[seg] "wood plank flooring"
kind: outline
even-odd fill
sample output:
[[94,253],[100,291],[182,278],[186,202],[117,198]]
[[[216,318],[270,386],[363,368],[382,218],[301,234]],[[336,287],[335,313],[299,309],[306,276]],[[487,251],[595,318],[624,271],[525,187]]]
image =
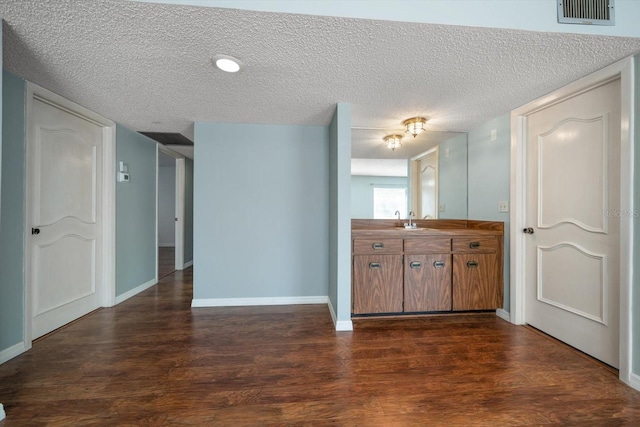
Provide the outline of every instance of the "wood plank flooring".
[[158,278],[160,279],[175,271],[175,247],[158,247]]
[[160,426],[171,425],[234,426],[296,426],[300,425],[373,426],[597,426],[640,425],[640,393],[619,382],[614,374],[584,356],[528,328],[514,326],[490,314],[409,319],[357,320],[355,333],[335,333],[326,305],[212,308],[191,309],[192,278],[190,269],[167,276],[159,284],[115,307],[99,310],[35,342],[32,350],[0,366],[0,400],[5,406],[7,418],[0,426]]

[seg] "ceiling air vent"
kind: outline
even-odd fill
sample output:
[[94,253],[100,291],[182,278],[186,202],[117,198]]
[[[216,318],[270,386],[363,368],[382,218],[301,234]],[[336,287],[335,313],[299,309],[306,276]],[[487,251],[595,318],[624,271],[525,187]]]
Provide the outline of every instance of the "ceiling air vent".
[[614,25],[614,0],[558,0],[558,22],[562,23],[592,25]]

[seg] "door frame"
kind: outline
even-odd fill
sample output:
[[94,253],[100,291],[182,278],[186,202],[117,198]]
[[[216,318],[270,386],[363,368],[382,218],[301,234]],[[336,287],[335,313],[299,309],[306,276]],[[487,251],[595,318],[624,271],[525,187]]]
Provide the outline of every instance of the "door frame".
[[511,243],[510,252],[510,322],[520,325],[525,323],[525,276],[525,235],[521,232],[526,226],[526,147],[524,147],[527,116],[566,99],[578,95],[606,82],[620,78],[621,86],[621,108],[620,211],[620,297],[619,379],[627,384],[631,383],[632,340],[631,321],[632,303],[631,299],[633,256],[633,202],[634,124],[633,120],[634,70],[633,58],[629,57],[516,109],[511,112],[511,139],[510,220],[511,224],[510,239]]
[[34,136],[31,125],[33,120],[33,100],[37,99],[52,105],[69,113],[80,117],[102,127],[103,144],[102,149],[102,164],[103,168],[102,191],[102,208],[101,247],[103,256],[101,277],[102,281],[102,288],[98,296],[100,307],[110,307],[115,305],[115,190],[116,174],[115,170],[116,130],[116,123],[65,98],[28,81],[26,81],[26,118],[25,159],[27,167],[25,169],[25,223],[24,228],[25,252],[24,265],[25,273],[23,338],[26,352],[32,345],[32,307],[33,285],[31,275],[32,252],[29,243],[30,234],[27,232],[31,226],[28,222],[32,217],[33,206],[30,197],[33,186],[29,167],[32,154],[30,150]]
[[[156,248],[158,248],[159,208],[158,210],[159,180],[159,153],[161,152],[175,159],[176,174],[175,179],[175,210],[177,221],[175,221],[175,255],[174,260],[175,266],[175,270],[184,270],[184,226],[185,204],[185,156],[159,143],[157,144],[156,165]],[[156,249],[156,272],[158,271],[159,265],[159,256],[158,249]]]

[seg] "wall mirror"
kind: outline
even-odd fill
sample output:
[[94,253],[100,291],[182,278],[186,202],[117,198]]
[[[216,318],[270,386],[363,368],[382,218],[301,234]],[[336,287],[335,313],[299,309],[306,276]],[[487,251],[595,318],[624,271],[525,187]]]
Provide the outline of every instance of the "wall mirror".
[[387,219],[396,218],[407,219],[409,211],[413,211],[416,219],[467,219],[467,134],[463,132],[440,132],[426,131],[414,137],[407,135],[402,139],[402,145],[394,150],[389,149],[383,139],[390,131],[379,129],[352,128],[351,193],[351,218],[356,219]]

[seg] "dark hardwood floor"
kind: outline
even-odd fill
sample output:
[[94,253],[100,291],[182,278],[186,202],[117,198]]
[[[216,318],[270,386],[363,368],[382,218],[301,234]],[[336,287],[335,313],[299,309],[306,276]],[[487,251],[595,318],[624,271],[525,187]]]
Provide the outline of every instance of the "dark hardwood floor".
[[390,426],[519,426],[523,425],[586,426],[640,425],[640,394],[620,382],[612,372],[579,353],[528,328],[514,326],[490,314],[391,320],[357,320],[355,333],[335,333],[326,305],[214,308],[191,309],[192,278],[190,269],[166,276],[159,284],[115,307],[99,310],[35,342],[32,350],[0,366],[0,402],[4,403],[8,418],[0,426],[47,425],[161,426],[172,425],[235,426],[293,425]]
[[158,247],[158,279],[160,279],[175,271],[175,247]]

